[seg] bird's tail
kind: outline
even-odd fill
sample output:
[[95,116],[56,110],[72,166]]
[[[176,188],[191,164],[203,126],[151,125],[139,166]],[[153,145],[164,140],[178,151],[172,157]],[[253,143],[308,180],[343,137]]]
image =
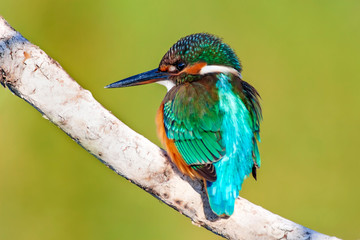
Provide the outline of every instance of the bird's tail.
[[223,188],[219,185],[217,181],[213,182],[206,181],[208,197],[211,209],[217,215],[222,217],[225,216],[229,216],[233,214],[234,210],[235,199],[238,197],[239,193],[240,192],[235,189],[237,188],[233,189],[231,185],[230,188],[226,189],[221,189]]
[[251,165],[245,169],[241,168],[239,169],[235,169],[229,166],[228,167],[229,160],[224,157],[221,161],[214,163],[217,175],[217,181],[213,182],[206,181],[206,185],[210,206],[213,212],[219,216],[229,216],[233,214],[234,210],[235,200],[239,195],[244,179],[248,176],[251,171]]

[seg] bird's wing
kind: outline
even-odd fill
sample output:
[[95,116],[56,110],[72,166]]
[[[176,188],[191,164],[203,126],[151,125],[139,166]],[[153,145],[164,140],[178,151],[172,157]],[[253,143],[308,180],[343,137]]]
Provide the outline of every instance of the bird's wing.
[[222,117],[219,109],[216,89],[212,89],[208,81],[207,86],[198,81],[196,82],[183,84],[170,91],[164,100],[163,110],[164,126],[167,138],[173,140],[177,150],[181,155],[186,164],[206,179],[212,181],[216,180],[216,173],[211,163],[218,161],[225,153],[225,150],[221,140],[221,134],[220,129],[222,122]]
[[252,151],[253,156],[254,166],[253,164],[252,174],[255,179],[256,179],[256,169],[260,167],[261,162],[260,160],[260,156],[257,144],[258,141],[260,141],[260,123],[262,119],[262,111],[261,106],[259,100],[260,96],[256,89],[245,81],[240,81],[241,86],[240,88],[235,86],[235,89],[240,90],[244,96],[243,100],[250,114],[251,118],[251,127],[253,134],[253,153]]

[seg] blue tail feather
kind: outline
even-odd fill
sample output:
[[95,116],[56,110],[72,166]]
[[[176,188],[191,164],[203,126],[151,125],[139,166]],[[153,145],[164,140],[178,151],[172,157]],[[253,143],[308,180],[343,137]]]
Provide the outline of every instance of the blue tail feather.
[[[251,164],[246,171],[241,171],[241,173],[230,167],[233,163],[232,159],[228,159],[226,155],[220,162],[214,163],[217,174],[217,179],[215,182],[211,182],[207,181],[207,191],[209,199],[210,206],[213,212],[219,216],[225,215],[229,216],[233,214],[234,210],[235,199],[239,196],[239,191],[241,190],[242,184],[247,175],[251,172]],[[245,170],[244,168],[240,170]]]
[[234,194],[230,189],[230,192],[224,192],[220,191],[223,190],[218,186],[217,182],[208,182],[207,180],[207,188],[210,206],[213,212],[219,216],[221,216],[225,215],[229,216],[233,214],[234,210],[235,199],[238,197],[239,193],[237,190]]

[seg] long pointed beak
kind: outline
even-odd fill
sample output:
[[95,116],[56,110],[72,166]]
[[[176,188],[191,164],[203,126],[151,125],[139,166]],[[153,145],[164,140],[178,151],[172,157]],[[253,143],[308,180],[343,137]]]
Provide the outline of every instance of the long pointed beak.
[[104,87],[107,88],[117,88],[124,87],[133,86],[151,83],[162,80],[167,79],[169,75],[170,74],[166,72],[162,72],[157,69],[154,69],[131,77],[115,82]]

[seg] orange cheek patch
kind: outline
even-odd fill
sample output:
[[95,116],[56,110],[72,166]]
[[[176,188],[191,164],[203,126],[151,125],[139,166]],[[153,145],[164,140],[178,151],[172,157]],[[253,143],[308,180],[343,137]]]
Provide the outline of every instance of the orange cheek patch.
[[164,72],[168,71],[169,67],[168,65],[164,65],[160,66],[159,70],[160,68],[160,71]]
[[203,67],[207,65],[205,62],[199,62],[201,63],[197,63],[193,65],[189,66],[184,69],[184,73],[185,71],[186,73],[194,75],[199,74],[199,73]]

